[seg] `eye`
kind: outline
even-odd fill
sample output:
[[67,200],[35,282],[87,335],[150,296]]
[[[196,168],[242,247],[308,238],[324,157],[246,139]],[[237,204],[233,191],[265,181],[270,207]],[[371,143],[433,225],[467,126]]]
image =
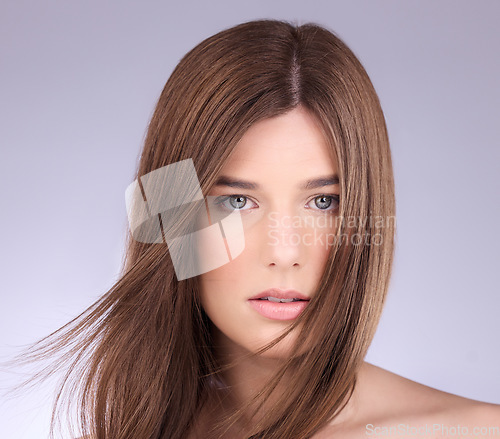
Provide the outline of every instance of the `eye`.
[[[218,197],[215,202],[216,205],[228,210],[249,210],[244,208],[250,200],[248,197],[241,195],[233,194],[235,195],[224,196]],[[229,201],[229,206],[228,204]]]
[[339,205],[339,196],[335,195],[327,195],[323,194],[313,198],[308,204],[309,205],[313,201],[315,205],[319,210],[328,211],[333,211],[337,209]]

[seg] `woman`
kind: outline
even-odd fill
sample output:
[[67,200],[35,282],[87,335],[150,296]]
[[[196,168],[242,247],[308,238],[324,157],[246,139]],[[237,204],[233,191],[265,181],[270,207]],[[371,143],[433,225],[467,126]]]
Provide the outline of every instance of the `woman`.
[[134,183],[126,190],[131,228],[122,276],[107,294],[65,327],[37,343],[22,361],[30,361],[71,348],[71,354],[60,358],[70,369],[62,390],[70,391],[80,410],[83,432],[87,438],[316,438],[402,435],[394,426],[406,425],[407,434],[429,425],[429,437],[447,436],[450,428],[492,427],[500,423],[500,407],[455,396],[406,380],[363,361],[377,325],[387,291],[393,257],[395,208],[392,167],[387,132],[379,101],[365,70],[345,44],[328,30],[313,24],[298,26],[272,19],[245,23],[223,31],[201,42],[180,61],[164,88],[151,121]]

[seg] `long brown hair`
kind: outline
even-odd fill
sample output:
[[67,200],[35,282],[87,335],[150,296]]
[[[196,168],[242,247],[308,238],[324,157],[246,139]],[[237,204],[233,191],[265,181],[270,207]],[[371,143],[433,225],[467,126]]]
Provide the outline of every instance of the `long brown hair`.
[[[210,191],[221,168],[247,129],[258,121],[283,114],[300,105],[316,118],[339,166],[340,194],[339,216],[348,221],[340,222],[336,232],[340,238],[332,247],[322,278],[309,306],[280,337],[255,354],[268,350],[301,323],[300,342],[309,347],[304,355],[292,355],[258,395],[267,399],[285,372],[300,367],[277,404],[263,418],[249,426],[252,438],[308,438],[327,424],[346,404],[356,384],[356,372],[362,363],[377,326],[388,287],[393,256],[395,211],[392,165],[384,117],[377,95],[367,74],[353,52],[334,33],[314,23],[299,25],[277,20],[261,20],[244,23],[222,31],[204,40],[182,58],[164,87],[151,120],[134,179],[167,165],[192,158],[204,195]],[[177,281],[167,245],[135,241],[129,232],[122,270],[116,284],[93,305],[60,329],[36,342],[16,360],[16,364],[56,357],[50,367],[41,371],[35,378],[46,377],[66,365],[67,371],[55,401],[53,419],[64,398],[77,405],[81,430],[91,439],[171,439],[187,437],[214,391],[213,380],[222,370],[213,350],[210,322],[201,305],[197,277]],[[228,426],[244,418],[241,406],[232,415],[214,422],[212,433],[205,429],[203,437],[221,437]]]

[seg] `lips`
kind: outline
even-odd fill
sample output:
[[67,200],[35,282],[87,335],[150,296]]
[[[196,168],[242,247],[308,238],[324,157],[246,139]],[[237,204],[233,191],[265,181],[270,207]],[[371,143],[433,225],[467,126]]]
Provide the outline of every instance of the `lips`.
[[[250,298],[248,302],[253,309],[262,316],[274,320],[292,320],[298,317],[302,311],[306,308],[309,302],[310,298],[302,294],[295,290],[284,290],[273,288],[262,292]],[[279,300],[286,300],[284,303]]]
[[277,299],[296,299],[309,302],[310,298],[299,292],[291,289],[287,290],[283,290],[278,288],[271,288],[253,296],[248,300],[257,300],[270,297]]

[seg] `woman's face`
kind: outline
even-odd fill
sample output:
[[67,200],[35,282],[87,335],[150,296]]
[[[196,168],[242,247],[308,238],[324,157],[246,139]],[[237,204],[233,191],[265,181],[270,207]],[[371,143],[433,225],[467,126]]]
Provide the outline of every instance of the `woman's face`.
[[[325,267],[335,226],[339,197],[338,170],[325,140],[311,115],[299,107],[286,114],[258,122],[247,131],[219,175],[218,182],[208,195],[219,203],[217,208],[228,212],[238,209],[242,220],[245,244],[243,252],[230,262],[199,276],[202,306],[214,325],[217,342],[233,348],[255,351],[279,335],[308,303],[307,301],[277,304],[271,300],[248,300],[267,289],[295,290],[305,298],[310,298],[314,294]],[[284,357],[290,348],[295,336],[295,331],[262,355],[268,357]],[[209,248],[211,242],[202,242],[202,246]]]

